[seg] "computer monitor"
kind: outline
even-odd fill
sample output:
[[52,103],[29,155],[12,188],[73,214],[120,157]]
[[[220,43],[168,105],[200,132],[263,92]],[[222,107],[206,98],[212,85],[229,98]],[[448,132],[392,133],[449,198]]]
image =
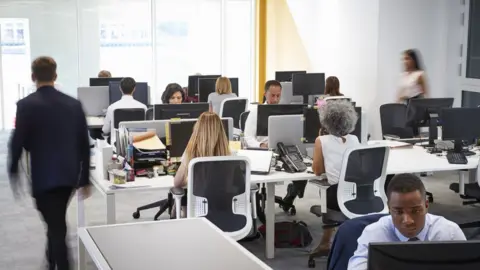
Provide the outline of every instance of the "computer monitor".
[[[137,82],[135,88],[135,90],[133,94],[133,98],[138,101],[146,105],[147,107],[149,104],[149,97],[148,84],[145,82]],[[110,82],[109,87],[109,103],[112,104],[117,101],[121,99],[122,95],[123,95],[120,88],[120,82]]]
[[[318,109],[313,107],[305,108],[303,114],[304,119],[303,132],[303,143],[314,143],[316,138],[319,136],[319,132],[321,128],[321,125],[319,117]],[[362,142],[362,111],[361,107],[355,107],[355,110],[358,116],[358,119],[354,130],[349,134],[355,135]]]
[[[217,78],[200,78],[198,81],[198,101],[201,102],[208,102],[208,96],[216,91],[216,84]],[[231,83],[232,93],[236,94],[238,98],[239,93],[238,92],[238,78],[229,78],[229,79]]]
[[325,88],[325,73],[308,73],[306,74],[294,74],[292,81],[292,91],[294,96],[303,96],[304,103],[308,103],[308,97],[311,95],[320,95],[324,94]]
[[479,125],[471,121],[476,121],[473,119],[480,119],[480,108],[451,108],[442,110],[442,140],[455,140],[454,152],[462,152],[463,141],[473,142],[475,138],[476,139],[480,138],[480,125]]
[[478,92],[462,90],[461,105],[461,107],[466,108],[476,108],[480,106],[480,92]]
[[208,102],[208,96],[212,93],[216,91],[216,78],[200,78],[198,81],[198,101],[201,102]]
[[402,270],[406,269],[411,270],[461,270],[480,269],[480,241],[455,241],[447,242],[433,241],[429,242],[419,241],[414,242],[371,243],[369,246],[368,257],[368,270]]
[[264,104],[258,105],[257,120],[257,127],[256,136],[268,136],[268,117],[275,115],[299,115],[303,114],[303,109],[307,106],[303,104],[277,104],[275,105]]
[[279,82],[291,82],[294,74],[303,74],[308,73],[305,71],[276,71],[275,74],[275,80]]
[[220,75],[193,75],[188,77],[188,96],[191,97],[197,97],[198,95],[198,80],[201,78],[217,78],[222,76]]
[[204,112],[209,111],[209,103],[185,103],[181,104],[160,104],[154,105],[154,120],[161,120],[179,118],[184,119],[193,118],[197,118]]
[[429,122],[429,142],[428,146],[434,146],[434,140],[438,139],[437,127],[439,119],[442,119],[440,114],[442,109],[451,108],[453,104],[455,98],[418,98],[416,99],[411,99],[408,104],[407,109],[407,126],[413,127],[414,133],[418,134],[418,127],[425,126]]
[[109,86],[109,83],[112,82],[118,82],[122,80],[124,78],[122,77],[111,77],[109,78],[90,78],[89,81],[89,86]]
[[[182,156],[187,146],[191,136],[193,132],[194,126],[198,121],[195,120],[191,121],[170,121],[169,126],[170,124],[170,139],[171,143],[170,148],[170,157],[178,158],[176,157],[182,157]],[[229,132],[228,119],[222,119],[222,123],[224,128],[227,139],[229,138]]]

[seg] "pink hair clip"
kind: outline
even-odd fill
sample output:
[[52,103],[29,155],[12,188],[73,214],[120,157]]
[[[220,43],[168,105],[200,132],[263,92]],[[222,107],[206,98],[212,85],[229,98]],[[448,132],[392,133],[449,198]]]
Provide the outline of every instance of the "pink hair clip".
[[322,99],[317,99],[317,107],[320,107],[326,104],[326,101]]

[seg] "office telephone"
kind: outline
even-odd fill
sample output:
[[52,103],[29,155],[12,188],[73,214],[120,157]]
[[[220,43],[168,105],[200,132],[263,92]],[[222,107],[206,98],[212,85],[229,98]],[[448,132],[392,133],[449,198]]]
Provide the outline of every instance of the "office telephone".
[[307,170],[307,166],[303,163],[303,158],[297,146],[293,145],[290,145],[286,146],[282,143],[280,141],[277,145],[280,157],[280,159],[283,163],[283,169],[288,172],[294,173],[295,172],[302,172],[306,170]]

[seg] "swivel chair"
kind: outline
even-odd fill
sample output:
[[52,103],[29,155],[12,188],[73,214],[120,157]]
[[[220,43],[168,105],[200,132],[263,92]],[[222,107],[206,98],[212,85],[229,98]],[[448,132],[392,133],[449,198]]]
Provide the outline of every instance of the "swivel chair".
[[[321,216],[323,221],[323,228],[339,227],[346,220],[375,213],[380,214],[388,214],[387,199],[384,188],[386,176],[386,169],[388,160],[389,148],[382,146],[360,146],[360,147],[349,149],[344,155],[337,192],[337,199],[340,210],[340,212],[331,209],[327,209],[327,190],[330,186],[326,180],[311,180],[310,182],[319,187],[320,193],[321,205],[312,206],[310,211],[319,217]],[[320,256],[320,245],[310,254],[308,263],[310,268],[315,267],[315,257]]]

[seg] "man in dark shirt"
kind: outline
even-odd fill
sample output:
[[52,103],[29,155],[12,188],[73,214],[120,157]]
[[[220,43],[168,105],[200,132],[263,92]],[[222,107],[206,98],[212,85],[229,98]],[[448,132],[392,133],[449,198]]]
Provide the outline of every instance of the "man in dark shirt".
[[57,77],[56,68],[56,62],[51,57],[39,57],[32,62],[32,80],[36,83],[37,91],[17,102],[16,126],[13,132],[9,147],[9,174],[12,187],[15,195],[18,191],[20,182],[18,178],[19,170],[19,162],[24,148],[29,154],[30,158],[32,193],[38,210],[42,216],[47,228],[47,258],[49,269],[68,270],[70,266],[67,247],[65,241],[67,231],[66,218],[66,211],[72,195],[78,187],[82,198],[87,198],[90,193],[89,168],[90,164],[90,150],[86,118],[81,105],[79,101],[55,89],[54,84]]

